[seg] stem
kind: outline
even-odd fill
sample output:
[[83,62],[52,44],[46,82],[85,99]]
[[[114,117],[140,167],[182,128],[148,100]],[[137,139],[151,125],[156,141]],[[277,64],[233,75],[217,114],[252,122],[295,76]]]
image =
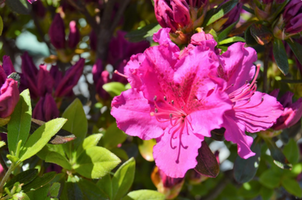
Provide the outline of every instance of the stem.
[[267,90],[267,73],[269,62],[270,47],[271,47],[270,43],[266,45],[265,44],[264,58],[263,65],[264,63],[263,78],[263,85],[262,92],[265,92],[266,94]]
[[8,170],[3,178],[0,183],[0,194],[3,193],[3,187],[6,182],[8,179],[10,175],[13,171],[17,165],[13,163],[12,163],[8,169]]

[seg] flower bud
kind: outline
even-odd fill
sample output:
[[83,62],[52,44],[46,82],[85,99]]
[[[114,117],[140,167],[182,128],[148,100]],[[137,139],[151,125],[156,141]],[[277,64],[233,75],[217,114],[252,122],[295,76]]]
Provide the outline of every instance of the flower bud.
[[207,9],[204,7],[208,4],[208,0],[193,0],[195,1],[189,0],[155,0],[154,3],[155,15],[160,25],[164,28],[171,28],[171,37],[175,42],[179,44],[183,44],[187,43],[190,37],[194,32],[195,28],[199,27],[202,25]]
[[75,21],[71,21],[69,25],[70,32],[68,38],[68,45],[70,49],[74,49],[76,47],[80,40],[80,33],[76,25],[76,22]]
[[47,10],[46,9],[41,1],[42,0],[38,0],[37,2],[32,5],[32,9],[35,15],[41,18],[44,18],[46,14]]
[[44,96],[48,93],[51,94],[53,89],[54,81],[50,73],[47,69],[47,66],[45,65],[40,65],[40,69],[38,73],[37,79],[39,96]]
[[279,19],[273,31],[274,35],[278,38],[284,40],[292,36],[297,34],[302,31],[302,1],[300,0],[291,0],[286,6],[282,15],[280,15]]
[[98,59],[96,63],[93,66],[92,72],[93,76],[94,83],[96,88],[96,91],[99,97],[106,100],[107,99],[109,98],[109,94],[103,89],[103,85],[108,82],[109,82],[109,72],[103,69],[102,61]]
[[5,118],[11,115],[19,99],[19,95],[18,82],[10,78],[8,80],[7,78],[2,86],[1,85],[0,92],[0,118]]
[[3,66],[2,66],[7,76],[14,72],[15,72],[15,70],[11,60],[9,56],[4,55],[3,58]]
[[83,72],[84,67],[85,63],[85,59],[81,58],[80,59],[75,65],[74,65],[67,70],[64,76],[59,84],[56,89],[55,94],[56,97],[62,97],[65,95],[69,94],[77,83]]
[[46,94],[45,96],[41,97],[37,104],[36,105],[33,112],[33,118],[44,121],[48,121],[55,118],[59,117],[59,111],[56,105],[56,103],[51,94]]
[[53,45],[56,49],[64,49],[65,47],[65,27],[64,22],[59,13],[58,12],[55,16],[49,29],[49,34],[50,40]]
[[[302,98],[298,99],[296,102],[292,103],[292,98],[294,94],[290,92],[287,92],[280,98],[279,102],[283,105],[284,109],[284,110],[281,116],[277,119],[276,123],[272,126],[272,129],[277,130],[288,128],[292,126],[298,122],[301,118],[302,114]],[[275,90],[273,94],[277,97],[279,91],[277,90]]]
[[173,178],[168,176],[161,170],[157,167],[155,167],[151,175],[151,178],[154,185],[156,186],[158,191],[166,196],[166,199],[172,199],[176,197],[179,193],[181,189],[184,182],[184,178]]

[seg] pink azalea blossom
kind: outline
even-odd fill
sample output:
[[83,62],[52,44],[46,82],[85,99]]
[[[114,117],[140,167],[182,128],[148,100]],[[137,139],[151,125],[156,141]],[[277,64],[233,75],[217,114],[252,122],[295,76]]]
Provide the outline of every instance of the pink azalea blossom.
[[222,127],[224,112],[232,109],[232,105],[227,94],[218,89],[222,86],[210,79],[210,75],[218,68],[219,62],[216,53],[210,49],[203,46],[198,46],[181,58],[179,58],[180,51],[177,47],[167,40],[160,45],[148,48],[143,54],[133,55],[125,68],[125,72],[132,87],[133,88],[124,92],[119,96],[115,97],[112,102],[112,109],[111,114],[116,118],[118,127],[131,136],[137,136],[142,139],[146,139],[156,138],[157,143],[154,147],[153,152],[156,164],[166,175],[173,178],[184,177],[187,170],[195,167],[197,163],[196,159],[198,151],[205,136],[211,138],[211,130]]
[[253,64],[257,59],[257,56],[255,50],[249,47],[244,47],[244,43],[235,43],[229,47],[227,51],[220,56],[219,56],[221,64],[218,70],[218,76],[225,80],[227,83],[223,91],[227,93],[230,99],[233,103],[233,109],[224,113],[224,122],[223,126],[226,130],[224,135],[226,140],[234,142],[238,145],[238,154],[243,158],[249,158],[255,154],[249,149],[253,142],[253,138],[245,134],[245,131],[252,133],[270,128],[276,121],[283,111],[282,105],[277,101],[275,97],[257,91],[256,79],[259,72],[259,65],[256,70]]

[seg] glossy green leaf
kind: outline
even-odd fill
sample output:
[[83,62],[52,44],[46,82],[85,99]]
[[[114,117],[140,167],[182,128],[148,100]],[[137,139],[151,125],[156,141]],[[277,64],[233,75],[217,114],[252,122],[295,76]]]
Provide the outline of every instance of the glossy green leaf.
[[26,192],[32,190],[36,190],[50,183],[55,177],[56,176],[56,172],[50,172],[48,173],[47,173],[40,177],[38,177],[28,184],[23,187],[22,188],[24,192]]
[[245,39],[241,37],[237,36],[233,36],[235,37],[231,37],[226,39],[219,42],[218,45],[223,45],[236,42],[245,42]]
[[3,21],[1,15],[0,17],[0,37],[2,35],[3,27]]
[[284,46],[282,40],[275,38],[273,42],[273,52],[275,60],[278,66],[278,67],[285,76],[288,73],[289,69],[288,59],[286,51]]
[[83,200],[84,198],[81,190],[78,184],[77,183],[69,182],[65,182],[62,193],[61,192],[60,199],[63,200]]
[[134,179],[135,171],[135,160],[132,158],[131,158],[121,166],[115,173],[112,179],[112,193],[113,195],[111,199],[115,200],[119,200],[120,199],[126,194],[132,185]]
[[11,10],[20,14],[22,14],[26,15],[30,14],[31,9],[31,5],[26,1],[28,0],[9,0],[5,1],[5,3]]
[[103,85],[103,89],[111,95],[112,97],[120,95],[121,93],[122,92],[126,90],[124,85],[122,83],[118,82],[110,82],[108,83],[107,83]]
[[284,177],[282,180],[282,186],[291,194],[297,197],[301,198],[302,196],[302,190],[299,184],[295,179],[287,177]]
[[117,147],[109,150],[118,157],[123,160],[128,160],[129,158],[128,154],[127,153],[124,149]]
[[104,195],[107,199],[111,199],[112,197],[112,181],[111,176],[112,175],[108,174],[104,176],[97,182],[97,185],[100,189]]
[[83,151],[83,153],[79,156],[77,160],[77,164],[73,166],[73,170],[74,169],[80,174],[85,177],[94,179],[99,178],[100,178],[108,173],[115,167],[120,163],[120,159],[109,151],[103,147],[93,146]]
[[258,181],[252,180],[252,181],[244,183],[241,188],[240,187],[238,194],[239,192],[239,195],[245,198],[254,198],[259,195],[261,187],[261,185]]
[[293,42],[293,41],[289,39],[285,41],[287,42],[287,43],[290,47],[296,57],[300,63],[301,65],[302,63],[302,45],[297,42]]
[[157,23],[152,23],[145,26],[140,29],[139,29],[132,31],[128,32],[125,36],[129,41],[134,42],[138,42],[143,40],[147,38],[148,37],[152,37],[154,33],[155,33],[162,27]]
[[0,148],[6,145],[7,144],[3,141],[0,141]]
[[63,127],[63,129],[64,129],[70,132],[76,136],[76,138],[74,141],[64,144],[63,145],[65,151],[68,157],[70,158],[73,156],[71,155],[73,151],[77,150],[82,143],[86,136],[88,127],[88,124],[85,113],[83,109],[83,105],[79,99],[76,99],[67,107],[62,116],[63,117],[67,119],[67,121]]
[[276,145],[274,141],[273,141],[269,138],[264,138],[264,140],[266,143],[271,153],[272,158],[274,159],[274,163],[279,167],[283,169],[291,169],[292,166],[288,161],[282,152]]
[[288,144],[285,145],[283,149],[283,152],[286,157],[289,161],[290,163],[294,164],[298,162],[299,160],[299,155],[300,157],[299,150],[299,149],[296,141],[292,138],[291,138],[288,143]]
[[71,165],[67,159],[65,159],[67,158],[58,153],[54,152],[49,152],[46,157],[45,160],[45,162],[52,163],[59,165],[65,169],[70,170],[72,169]]
[[8,136],[8,146],[10,153],[12,150],[15,154],[16,152],[17,145],[20,140],[22,140],[21,147],[24,146],[29,134],[31,123],[31,118],[32,112],[31,101],[30,96],[28,88],[27,90],[25,90],[20,94],[20,98],[11,116],[11,120],[9,122],[7,127],[8,131],[7,138]]
[[127,136],[123,131],[118,128],[116,123],[112,123],[108,128],[103,136],[101,140],[104,147],[108,149],[110,149],[114,148],[119,144],[123,143],[126,140]]
[[251,26],[250,26],[245,30],[244,35],[244,36],[246,43],[247,44],[251,46],[254,45],[258,44],[257,43],[253,36],[252,35],[250,30]]
[[218,37],[218,41],[221,41],[227,37],[227,36],[233,28],[234,28],[238,21],[235,22],[229,26],[219,33]]
[[18,174],[11,179],[11,180],[6,183],[5,187],[6,187],[10,189],[11,189],[16,182],[20,182],[18,183],[25,185],[29,183],[34,180],[37,176],[38,174],[38,170],[36,169],[31,169],[27,170]]
[[272,194],[273,196],[274,190],[272,189],[270,189],[264,186],[260,189],[260,194],[263,200],[271,200]]
[[214,14],[213,12],[209,12],[206,14],[205,23],[207,27],[209,25],[221,18],[229,12],[237,5],[238,1],[239,0],[230,0],[225,3],[220,7],[214,10]]
[[254,142],[252,146],[251,145],[251,149],[256,155],[251,157],[247,159],[244,159],[238,156],[237,157],[234,163],[234,177],[237,182],[242,183],[247,182],[253,179],[258,169],[260,160],[261,152],[261,150],[260,143],[256,141],[258,140],[254,140]]
[[49,184],[45,185],[45,186],[32,191],[27,192],[28,197],[31,199],[37,199],[50,200],[50,197],[48,197],[48,192],[50,188],[50,184]]
[[281,174],[279,174],[277,173],[272,170],[268,170],[261,174],[261,175],[259,179],[259,182],[263,185],[271,189],[273,189],[277,187],[281,182]]
[[21,151],[20,156],[20,161],[23,161],[31,157],[40,151],[48,142],[63,126],[66,121],[66,119],[60,118],[56,118],[44,124],[35,131],[29,138],[25,144],[25,145]]
[[60,191],[61,185],[60,183],[56,182],[54,183],[53,183],[49,189],[49,193],[48,191],[50,197],[54,198],[58,197]]
[[77,155],[80,155],[84,150],[94,146],[97,146],[98,142],[99,142],[103,135],[104,134],[95,134],[91,135],[84,139],[83,143],[82,144],[78,149],[77,151]]
[[163,200],[165,199],[165,195],[156,191],[150,190],[135,190],[137,191],[133,191],[127,194],[122,200]]

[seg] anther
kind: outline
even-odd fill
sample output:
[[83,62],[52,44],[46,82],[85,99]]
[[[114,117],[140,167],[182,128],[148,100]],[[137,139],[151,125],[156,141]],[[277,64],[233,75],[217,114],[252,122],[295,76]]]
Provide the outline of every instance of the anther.
[[155,113],[158,113],[158,109],[156,107],[155,109]]
[[169,114],[170,119],[174,118],[173,117],[172,113]]
[[165,102],[167,99],[165,95],[164,98]]
[[114,73],[119,75],[125,78],[127,78],[129,77],[121,73],[116,70],[115,69]]
[[157,100],[157,96],[154,96],[153,100],[156,101]]
[[174,105],[174,100],[171,101],[172,105]]

